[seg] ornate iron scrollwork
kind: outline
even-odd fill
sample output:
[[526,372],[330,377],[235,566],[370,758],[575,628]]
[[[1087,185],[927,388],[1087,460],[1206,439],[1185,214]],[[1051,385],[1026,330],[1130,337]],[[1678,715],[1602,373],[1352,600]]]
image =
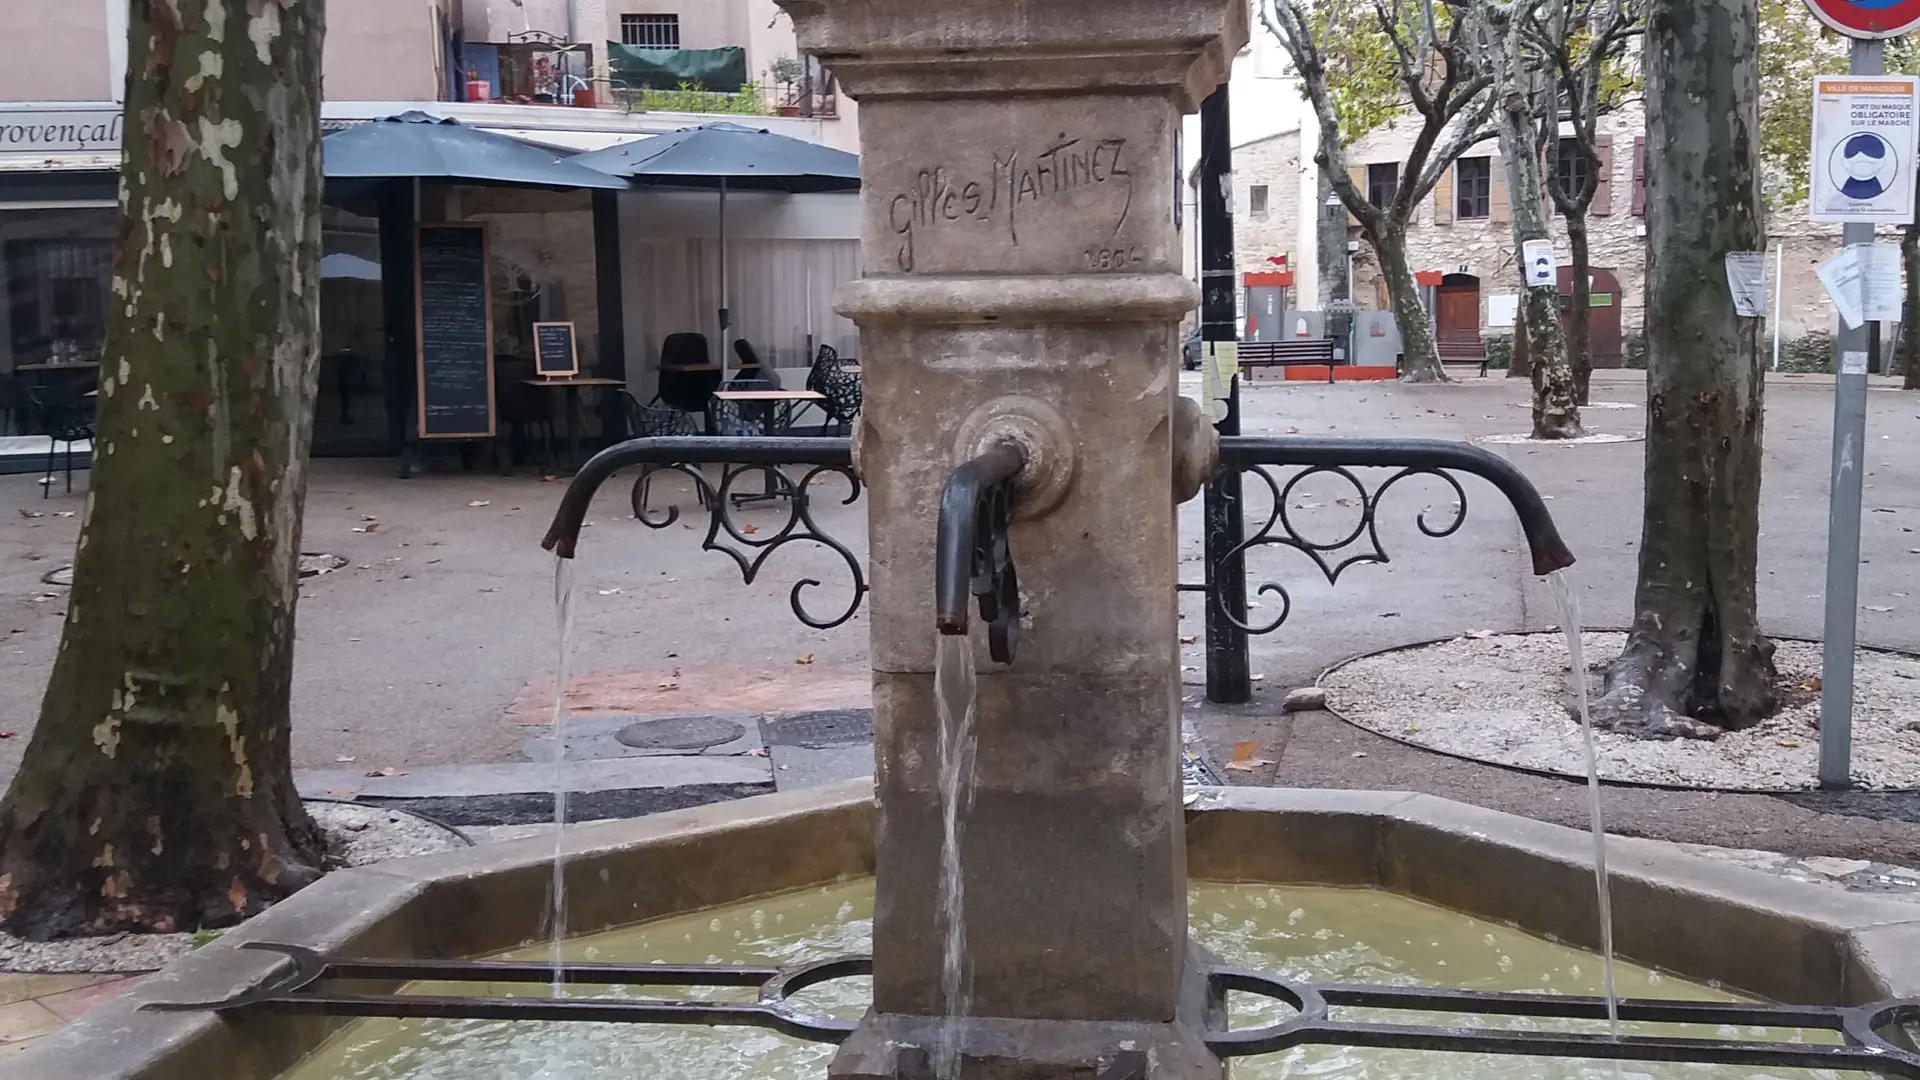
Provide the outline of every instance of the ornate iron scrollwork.
[[[648,470],[635,482],[633,502],[635,516],[651,529],[665,529],[679,520],[679,509],[671,506],[656,517],[645,509],[644,493],[660,471],[676,472],[693,480],[709,518],[702,549],[725,553],[736,563],[746,584],[753,584],[773,553],[793,543],[810,543],[829,549],[848,567],[853,591],[843,610],[823,617],[810,611],[802,599],[807,590],[823,586],[818,578],[802,578],[794,584],[788,596],[793,613],[807,626],[827,630],[853,617],[868,590],[861,557],[821,528],[812,513],[814,486],[825,477],[839,477],[848,485],[842,506],[858,500],[862,487],[853,469],[850,441],[843,438],[803,437],[756,438],[669,436],[628,440],[600,451],[581,468],[565,493],[542,545],[564,559],[573,557],[587,508],[599,487],[616,471],[638,465]],[[774,529],[760,522],[741,524],[732,519],[739,497],[750,493],[735,491],[740,478],[765,475],[774,495],[786,499],[787,519]],[[712,483],[697,467],[706,463],[725,466],[719,483]],[[778,469],[782,465],[807,467],[797,480]]]
[[[716,486],[694,464],[674,463],[658,466],[635,483],[633,505],[635,517],[650,529],[665,529],[679,521],[679,508],[671,505],[656,514],[647,511],[643,491],[662,472],[673,472],[690,478],[708,515],[708,525],[701,549],[727,554],[740,569],[744,584],[752,584],[775,551],[792,543],[811,543],[831,550],[846,566],[852,580],[851,596],[840,613],[821,618],[808,610],[802,598],[806,589],[823,587],[820,579],[802,577],[791,587],[789,605],[799,621],[818,630],[840,626],[856,613],[867,590],[862,559],[819,526],[812,513],[813,486],[824,477],[838,477],[846,482],[847,492],[839,504],[848,506],[860,498],[861,486],[850,465],[813,465],[796,479],[770,466],[759,468],[728,465]],[[736,481],[764,474],[772,492],[786,503],[786,519],[776,529],[757,521],[746,528],[732,518],[741,494],[736,491]]]
[[[1228,436],[1220,440],[1221,467],[1255,475],[1272,496],[1267,518],[1228,551],[1221,564],[1241,565],[1248,550],[1270,546],[1287,547],[1305,554],[1331,585],[1351,566],[1391,561],[1378,535],[1382,500],[1400,481],[1419,476],[1435,477],[1452,489],[1452,510],[1436,514],[1425,508],[1414,519],[1422,535],[1443,539],[1462,527],[1467,513],[1467,493],[1454,472],[1471,473],[1490,481],[1512,504],[1527,537],[1536,573],[1546,573],[1572,563],[1537,491],[1511,463],[1470,445],[1436,440],[1378,440],[1288,437],[1274,438]],[[1328,539],[1311,538],[1293,519],[1293,496],[1302,483],[1317,477],[1334,477],[1352,487],[1353,497],[1333,500],[1353,508],[1352,527]],[[1255,593],[1278,599],[1280,612],[1270,620],[1256,625],[1221,604],[1218,590],[1212,588],[1214,568],[1209,566],[1205,590],[1221,615],[1246,634],[1266,634],[1278,629],[1291,614],[1292,600],[1285,587],[1272,580],[1261,583]],[[1371,491],[1355,468],[1385,468],[1393,471]],[[1272,470],[1276,467],[1297,467],[1283,482]]]

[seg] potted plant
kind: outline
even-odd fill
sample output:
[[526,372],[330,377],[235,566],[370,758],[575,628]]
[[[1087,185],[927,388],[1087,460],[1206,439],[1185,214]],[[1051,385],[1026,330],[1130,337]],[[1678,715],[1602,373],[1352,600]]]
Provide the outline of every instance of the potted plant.
[[779,56],[773,63],[771,70],[776,83],[782,88],[783,92],[775,109],[780,116],[801,116],[802,110],[793,89],[802,77],[803,69],[801,62],[795,57],[790,55]]

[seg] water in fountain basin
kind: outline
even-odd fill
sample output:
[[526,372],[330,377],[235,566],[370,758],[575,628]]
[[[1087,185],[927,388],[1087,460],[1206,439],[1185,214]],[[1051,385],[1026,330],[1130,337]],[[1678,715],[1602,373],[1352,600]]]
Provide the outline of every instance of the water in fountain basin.
[[1557,570],[1547,576],[1562,630],[1568,642],[1573,687],[1584,739],[1584,758],[1587,775],[1591,829],[1594,842],[1594,864],[1601,943],[1601,958],[1610,1034],[1617,1039],[1620,1033],[1614,973],[1614,945],[1605,838],[1593,727],[1589,709],[1587,675],[1582,646],[1582,628],[1577,600],[1566,570]]
[[554,764],[553,804],[554,808],[554,849],[550,895],[550,962],[553,967],[552,994],[556,997],[564,996],[563,950],[567,934],[564,833],[567,811],[568,778],[564,735],[565,695],[567,689],[573,600],[573,559],[557,557],[554,582],[558,644],[555,699],[551,723]]
[[965,816],[971,807],[974,788],[976,677],[975,661],[968,636],[935,634],[935,687],[939,748],[939,786],[943,829],[939,889],[943,948],[942,987],[947,1013],[936,1061],[936,1074],[946,1080],[958,1075],[958,1024],[970,1007],[969,981],[964,970],[965,930],[961,851]]
[[[1593,994],[1600,990],[1601,967],[1592,953],[1391,893],[1315,886],[1194,882],[1189,889],[1193,939],[1225,964],[1272,970],[1319,981]],[[824,1080],[834,1048],[752,1028],[476,1020],[378,1019],[354,1022],[282,1080],[524,1080],[542,1075],[653,1080]],[[751,900],[569,940],[565,954],[572,961],[795,965],[871,951],[872,880],[864,879]],[[1436,1076],[1466,1080],[1588,1080],[1610,1074],[1596,1061],[1319,1046],[1234,1061],[1233,1080],[1391,1080]],[[1834,1080],[1835,1073],[1667,1063],[1625,1063],[1620,1074],[1635,1080]],[[1393,1023],[1486,1024],[1522,1030],[1603,1031],[1600,1021],[1449,1015],[1346,1009],[1339,1018]],[[1717,1001],[1738,1000],[1735,995],[1623,962],[1617,973],[1630,997]],[[870,979],[835,980],[802,992],[795,1004],[821,1014],[857,1020],[870,1005]],[[754,1001],[753,987],[625,987],[574,987],[575,996]],[[1784,1037],[1790,1033],[1747,1028],[1664,1025],[1628,1021],[1627,1034],[1736,1039]],[[1227,1001],[1234,1029],[1281,1020],[1292,1011],[1279,1002],[1235,993]],[[410,992],[536,996],[546,990],[524,984],[418,984]],[[545,944],[508,954],[513,959],[543,959]],[[1831,1032],[1806,1032],[1807,1041],[1834,1042]]]

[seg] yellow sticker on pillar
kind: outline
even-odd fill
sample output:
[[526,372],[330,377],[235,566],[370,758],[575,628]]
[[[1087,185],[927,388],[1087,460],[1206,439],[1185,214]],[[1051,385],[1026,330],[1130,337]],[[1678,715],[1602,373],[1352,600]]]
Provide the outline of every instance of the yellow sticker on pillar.
[[1225,418],[1232,379],[1238,374],[1237,347],[1235,342],[1202,342],[1201,348],[1202,389],[1203,399],[1210,419],[1216,424]]

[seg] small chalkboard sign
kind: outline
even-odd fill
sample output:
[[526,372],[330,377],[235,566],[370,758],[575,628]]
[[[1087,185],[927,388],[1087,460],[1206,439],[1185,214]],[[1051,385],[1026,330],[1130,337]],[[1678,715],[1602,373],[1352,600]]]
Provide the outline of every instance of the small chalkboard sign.
[[484,224],[421,224],[416,230],[416,301],[418,418],[420,438],[492,438],[496,432],[488,251]]
[[579,371],[574,325],[571,321],[533,322],[536,368],[539,375],[549,378],[575,376]]

